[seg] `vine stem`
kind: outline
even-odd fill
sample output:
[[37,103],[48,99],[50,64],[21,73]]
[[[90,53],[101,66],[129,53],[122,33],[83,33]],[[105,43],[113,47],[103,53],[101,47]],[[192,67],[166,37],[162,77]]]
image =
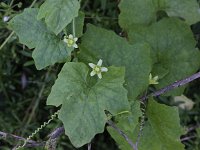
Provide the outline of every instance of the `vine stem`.
[[12,0],[9,5],[10,6],[12,6],[14,2],[14,0]]
[[[140,100],[142,101],[140,101],[141,105],[141,110],[142,114],[140,123],[140,127],[138,135],[137,134],[136,144],[137,150],[138,148],[138,144],[142,135],[142,132],[145,124],[146,110],[146,105],[145,101]],[[147,95],[147,91],[146,89],[145,96],[146,98]]]
[[[7,139],[5,138],[10,138],[10,137],[17,140],[25,140],[25,138],[12,134],[7,133],[0,131],[0,138]],[[30,140],[29,139],[28,143],[38,143],[36,141]]]
[[137,150],[137,146],[134,144],[133,143],[125,133],[114,124],[114,122],[113,122],[110,120],[106,122],[114,129],[122,136],[124,137],[124,138],[132,148],[133,150]]
[[25,139],[23,145],[17,147],[15,150],[18,150],[26,146],[27,142],[31,140],[31,138],[32,138],[40,131],[45,127],[53,120],[54,120],[54,119],[59,113],[59,111],[58,111],[56,112],[55,112],[47,122],[45,122],[38,128],[29,136],[27,136],[29,137]]
[[200,78],[200,71],[184,79],[177,81],[176,81],[173,83],[159,90],[154,92],[147,96],[143,96],[141,99],[143,101],[144,101],[150,97],[152,96],[155,97],[159,96],[171,90],[184,85],[188,83],[192,82],[192,81],[197,79]]
[[64,131],[64,126],[60,127],[59,127],[54,130],[50,135],[48,135],[49,138],[54,139],[59,138],[57,137],[61,136],[62,132],[63,134],[65,130]]
[[[14,34],[14,32],[13,30],[10,34],[2,44],[1,43],[0,50],[7,44],[7,43]],[[38,0],[34,0],[29,7],[30,8],[32,8],[36,2]]]
[[30,8],[32,8],[37,1],[38,0],[34,0],[29,7]]
[[75,31],[76,33],[75,29],[76,31],[75,26],[75,17],[72,22],[73,34],[73,36],[74,38],[76,34]]
[[187,137],[183,138],[182,137],[181,142],[190,140],[194,138],[197,138],[197,136],[191,136]]
[[14,31],[11,32],[11,33],[1,45],[0,48],[0,51],[6,44],[14,34]]

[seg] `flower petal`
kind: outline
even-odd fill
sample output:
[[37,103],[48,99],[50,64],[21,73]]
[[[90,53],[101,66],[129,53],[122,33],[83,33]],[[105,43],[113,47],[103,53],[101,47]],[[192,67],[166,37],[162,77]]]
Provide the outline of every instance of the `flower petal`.
[[75,48],[78,48],[78,45],[76,43],[72,46]]
[[74,39],[75,43],[78,39],[76,36]]
[[156,81],[158,80],[158,76],[156,76],[152,79]]
[[101,67],[101,72],[107,72],[108,70],[109,69],[105,67]]
[[149,77],[150,81],[152,78],[152,74],[150,72]]
[[102,74],[100,73],[96,74],[98,75],[99,79],[102,79]]
[[66,44],[68,41],[65,37],[63,40]]
[[73,35],[71,33],[68,37],[71,39],[73,39]]
[[103,59],[100,59],[97,64],[99,66],[101,66],[103,61],[101,60]]
[[97,72],[93,71],[90,73],[90,76],[94,76],[96,73]]
[[96,65],[92,63],[87,64],[93,69]]

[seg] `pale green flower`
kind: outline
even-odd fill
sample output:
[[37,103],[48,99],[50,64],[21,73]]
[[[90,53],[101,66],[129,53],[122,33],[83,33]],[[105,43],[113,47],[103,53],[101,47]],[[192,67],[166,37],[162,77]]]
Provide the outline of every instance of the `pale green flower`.
[[152,77],[152,74],[150,72],[149,78],[149,82],[150,86],[152,84],[159,84],[158,80],[158,76]]
[[89,66],[93,69],[91,73],[90,72],[90,76],[93,76],[97,74],[98,78],[102,79],[100,78],[102,78],[102,74],[100,73],[105,72],[109,71],[108,70],[108,68],[104,67],[100,67],[102,66],[102,62],[104,62],[100,59],[97,64],[98,65],[92,64],[94,63],[89,63]]
[[70,47],[78,48],[78,45],[76,43],[78,39],[77,37],[73,37],[73,35],[71,34],[68,36],[64,36],[63,42],[64,40],[65,44],[66,42],[69,48]]

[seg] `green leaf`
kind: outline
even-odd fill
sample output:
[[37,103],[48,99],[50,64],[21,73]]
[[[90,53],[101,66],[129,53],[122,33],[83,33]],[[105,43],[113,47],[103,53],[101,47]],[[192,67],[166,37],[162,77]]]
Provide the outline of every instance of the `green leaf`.
[[[134,137],[133,132],[136,127],[137,127],[139,118],[142,114],[142,112],[140,110],[140,102],[138,101],[133,101],[131,105],[131,112],[127,115],[123,115],[115,117],[117,127],[125,132],[127,136],[131,139],[135,138]],[[130,146],[125,139],[111,127],[109,125],[107,128],[108,131],[117,143],[120,149],[125,150],[129,150],[130,148]]]
[[200,13],[199,9],[200,10],[198,2],[195,0],[167,0],[167,2],[165,6],[165,10],[169,16],[173,16],[182,18],[183,19],[190,25],[198,22],[199,20],[200,22]]
[[159,78],[159,80],[163,78],[169,73],[169,69],[165,68],[166,67],[161,64],[159,62],[158,64],[154,64],[153,66],[153,70],[152,71],[153,77],[156,76],[160,77]]
[[[200,18],[199,5],[196,0],[145,0],[121,0],[119,7],[121,11],[119,18],[119,23],[121,27],[127,29],[131,28],[131,26],[135,24],[139,24],[148,25],[156,21],[157,17],[157,13],[160,11],[165,11],[169,16],[174,17],[179,17],[183,19],[185,19],[188,24],[193,24],[199,21],[200,21]],[[142,9],[142,14],[141,12]]]
[[89,76],[89,69],[85,64],[81,63],[66,63],[59,74],[57,79],[47,100],[47,105],[53,105],[58,106],[62,104],[61,113],[60,111],[59,117],[62,121],[65,128],[65,132],[68,136],[72,143],[76,147],[80,147],[85,144],[90,142],[95,135],[95,134],[104,132],[104,127],[107,120],[105,110],[109,111],[112,114],[117,114],[123,111],[129,111],[129,105],[127,97],[127,92],[123,86],[124,80],[124,76],[125,72],[124,68],[112,67],[108,67],[108,72],[104,73],[102,79],[94,80],[97,78]]
[[148,120],[151,125],[153,133],[157,136],[159,140],[158,142],[161,146],[161,147],[167,149],[165,150],[170,150],[174,149],[178,150],[182,150],[184,149],[184,145],[181,143],[180,138],[181,135],[184,134],[184,130],[183,129],[180,125],[180,122],[178,108],[176,107],[172,107],[157,103],[157,102],[150,98],[147,110],[147,114]]
[[41,21],[37,21],[36,17],[38,13],[38,9],[32,9],[34,8],[30,9],[26,9],[23,13],[16,16],[9,22],[9,24],[11,28],[19,37],[20,43],[24,44],[30,48],[35,48],[32,55],[34,59],[35,63],[36,66],[38,70],[42,69],[50,65],[54,65],[57,62],[59,62],[63,60],[68,56],[69,56],[72,50],[72,48],[68,48],[66,44],[58,37],[53,33],[47,29],[45,24]]
[[82,39],[82,43],[80,47],[81,51],[80,52],[79,59],[84,62],[87,63],[91,62],[95,62],[99,59],[103,60],[107,66],[113,65],[120,66],[125,66],[126,68],[126,77],[125,75],[126,82],[125,86],[128,90],[128,92],[129,98],[133,99],[146,89],[148,86],[149,72],[150,74],[151,67],[150,48],[148,44],[143,43],[139,43],[132,45],[129,44],[125,39],[118,36],[113,32],[111,31],[96,27],[92,25],[88,25],[87,30]]
[[[183,129],[180,125],[180,122],[178,110],[176,107],[170,107],[156,102],[152,99],[151,98],[147,107],[147,113],[148,121],[146,121],[139,141],[138,148],[140,150],[170,150],[174,149],[179,150],[184,150],[184,145],[181,143],[180,138],[181,135],[184,134]],[[127,124],[131,123],[127,120],[126,121],[122,120],[124,121],[122,122],[117,123],[118,127],[124,131],[133,142],[134,143],[135,143],[138,135],[139,127],[140,125],[135,126],[135,122],[134,124],[135,128],[122,128],[124,127],[119,125],[123,124]],[[125,150],[132,150],[132,149],[129,144],[128,145],[124,138],[115,131],[109,127],[109,132],[111,135],[119,145],[120,149]]]
[[[74,20],[75,26],[75,37],[81,37],[83,34],[83,30],[84,22],[85,14],[83,12],[79,12],[79,16],[75,18],[75,22]],[[68,35],[71,34],[73,34],[73,23],[70,23],[67,27],[67,31]]]
[[48,27],[56,34],[60,33],[72,20],[73,19],[78,16],[78,12],[80,7],[78,0],[46,0],[41,6],[38,15],[38,19],[46,18],[45,19],[45,21]]
[[[189,26],[180,20],[178,19],[173,18],[169,19],[164,19],[148,27],[142,27],[134,26],[128,31],[129,39],[132,43],[142,42],[147,42],[151,45],[152,49],[152,53],[156,54],[152,58],[154,61],[154,66],[153,71],[154,75],[160,75],[161,79],[156,87],[161,88],[166,86],[176,81],[184,78],[194,73],[199,69],[200,65],[200,52],[195,48],[196,44],[193,34]],[[169,94],[179,95],[183,93],[184,87],[171,91]]]
[[[152,0],[121,0],[119,4],[119,8],[121,13],[120,12],[119,19],[119,23],[122,28],[127,29],[131,28],[132,25],[137,24],[149,24],[152,22],[156,21],[156,8],[153,3]],[[142,14],[141,12],[142,10]]]

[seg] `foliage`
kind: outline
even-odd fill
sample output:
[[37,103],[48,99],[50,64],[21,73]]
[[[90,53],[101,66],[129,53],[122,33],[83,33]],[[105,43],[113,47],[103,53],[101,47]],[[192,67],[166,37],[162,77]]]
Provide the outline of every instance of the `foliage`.
[[[165,150],[172,149],[182,150],[184,146],[181,143],[179,137],[182,134],[184,134],[183,130],[179,124],[179,120],[178,109],[176,108],[171,108],[162,104],[159,104],[152,99],[150,99],[147,110],[147,114],[148,120],[146,123],[141,140],[138,146],[139,149],[145,149],[154,150],[167,149]],[[132,137],[132,141],[136,141],[136,137],[138,130],[138,126],[136,122],[131,122],[134,124],[135,128],[129,123],[128,118],[127,120],[119,121],[118,126],[126,132],[129,137]],[[116,141],[120,144],[120,148],[124,150],[131,150],[131,146],[127,145],[123,138],[118,135],[114,130],[110,128],[109,131],[114,138],[116,137]],[[124,129],[124,124],[128,124],[126,125]]]
[[[47,28],[43,22],[37,20],[38,9],[26,9],[23,14],[16,16],[10,23],[10,27],[14,29],[15,33],[19,35],[20,37],[20,42],[26,45],[30,48],[35,48],[34,53],[33,51],[32,57],[34,58],[36,67],[40,70],[41,69],[47,66],[55,64],[56,62],[64,60],[70,54],[72,49],[71,48],[67,48],[64,42],[55,35],[49,30]],[[23,32],[25,30],[28,32]]]
[[[63,67],[57,79],[47,100],[47,105],[53,105],[58,106],[62,104],[61,111],[59,117],[64,125],[66,134],[67,134],[75,147],[80,147],[87,143],[91,141],[95,134],[103,132],[107,119],[104,110],[106,110],[115,115],[120,112],[129,110],[127,96],[127,91],[123,88],[124,76],[124,68],[110,67],[108,68],[109,72],[104,75],[102,80],[96,81],[92,80],[90,76],[88,79],[88,72],[89,70],[87,66],[81,63],[66,63]],[[57,97],[61,97],[58,100]]]
[[56,0],[58,1],[51,0],[47,0],[41,5],[37,18],[40,19],[45,18],[45,21],[48,27],[56,34],[60,33],[72,20],[74,18],[78,16],[78,11],[80,7],[78,0]]
[[[30,67],[34,69],[33,63],[38,70],[49,68],[46,75],[42,75],[44,82],[50,82],[48,88],[42,84],[38,84],[38,87],[42,87],[37,102],[32,109],[33,114],[46,88],[47,105],[60,106],[61,111],[59,115],[59,120],[64,124],[65,132],[74,147],[81,147],[88,143],[94,138],[96,134],[104,132],[106,121],[110,119],[131,138],[134,143],[139,142],[138,146],[140,150],[148,150],[146,149],[158,150],[163,149],[168,150],[175,149],[180,150],[184,149],[184,145],[180,142],[180,136],[184,134],[183,129],[180,125],[179,112],[175,107],[165,105],[174,105],[168,101],[170,97],[161,97],[157,99],[158,103],[152,98],[145,104],[140,103],[139,96],[161,88],[175,81],[179,80],[195,73],[200,67],[200,53],[196,46],[197,43],[191,30],[190,26],[200,20],[199,8],[198,3],[194,0],[187,1],[173,0],[166,1],[162,0],[153,1],[149,0],[122,0],[118,3],[105,0],[94,2],[71,0],[48,0],[43,3],[38,3],[38,8],[27,8],[20,13],[15,15],[9,22],[8,28],[14,31],[19,39],[20,43],[26,45],[25,50],[17,52],[23,54],[28,61],[19,65]],[[103,59],[103,66],[108,67],[108,72],[103,73],[103,78],[99,79],[95,76],[90,76],[90,69],[88,63],[96,63],[99,59]],[[131,149],[126,141],[110,127],[107,127],[108,131],[116,142],[120,149]],[[106,16],[106,13],[116,16],[116,8],[118,4],[120,11],[118,20],[120,27],[116,23],[113,28],[107,21],[102,21],[98,15]],[[69,48],[62,38],[70,34],[79,37],[78,43],[79,49]],[[12,64],[4,64],[7,58],[4,46],[1,62],[1,71],[9,72],[12,77],[12,70],[6,70],[7,66]],[[159,77],[159,84],[154,87],[149,87],[149,73]],[[166,94],[168,96],[174,96],[183,94],[185,87],[182,87]],[[8,87],[2,84],[1,91],[9,100]],[[22,49],[22,46],[14,41],[9,41],[10,45],[15,44],[12,49]],[[31,76],[36,73],[38,75],[33,76],[33,80],[42,80],[37,78],[40,72],[35,71],[31,71]],[[138,133],[141,128],[143,128],[142,134],[139,141],[137,141]],[[10,59],[14,57],[19,61],[24,57],[18,56],[12,56]],[[95,18],[90,22],[87,17],[88,14]],[[3,82],[8,74],[2,74],[1,78]],[[146,117],[144,127],[142,127],[142,117]],[[99,7],[100,4],[102,12],[98,12],[95,8]],[[181,119],[183,124],[187,123],[185,119]],[[34,49],[32,55],[29,49]],[[143,104],[147,108],[143,111]],[[55,124],[60,125],[58,119]],[[188,149],[192,148],[185,143]],[[9,11],[11,15],[15,11]],[[55,80],[55,74],[59,77]],[[199,94],[195,99],[199,100]],[[2,22],[4,28],[7,26]],[[84,25],[89,22],[95,25],[90,24]],[[55,71],[50,70],[56,67]],[[43,105],[42,107],[49,108],[49,107]],[[24,82],[24,77],[20,76]],[[199,118],[195,121],[200,122]],[[114,9],[111,13],[108,11]],[[118,31],[115,33],[111,30]],[[197,131],[196,135],[200,136]],[[16,50],[12,51],[16,54]],[[8,5],[9,10],[12,10]]]

